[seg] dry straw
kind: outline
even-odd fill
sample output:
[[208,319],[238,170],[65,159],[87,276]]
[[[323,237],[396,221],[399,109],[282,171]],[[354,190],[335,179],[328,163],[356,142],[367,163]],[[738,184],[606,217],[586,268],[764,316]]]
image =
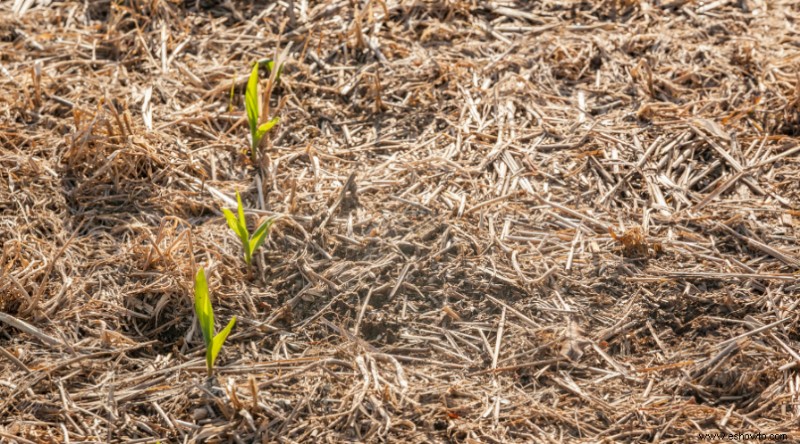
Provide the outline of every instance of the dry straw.
[[[702,433],[795,433],[800,415],[798,264],[800,89],[800,40],[791,23],[800,12],[796,1],[346,1],[28,1],[0,2],[0,410],[0,442],[483,442],[687,442]],[[260,145],[260,158],[254,166],[244,99],[254,57],[271,57],[277,48],[290,48],[280,83],[273,86],[267,117],[281,119]],[[204,345],[193,327],[193,274],[201,262],[213,270],[215,315],[238,320],[214,366],[217,384],[208,387]],[[240,190],[248,213],[264,219],[280,216],[251,271],[242,266],[242,250],[218,209],[235,207],[234,190]]]

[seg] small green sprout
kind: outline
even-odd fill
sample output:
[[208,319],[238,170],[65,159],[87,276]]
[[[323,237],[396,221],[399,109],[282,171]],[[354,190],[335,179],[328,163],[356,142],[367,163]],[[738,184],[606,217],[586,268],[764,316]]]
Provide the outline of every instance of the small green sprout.
[[235,89],[237,81],[237,77],[235,74],[231,83],[231,85],[229,103],[228,111],[231,112],[234,110],[234,103]]
[[225,217],[228,225],[237,235],[241,242],[244,252],[244,259],[247,265],[251,267],[252,257],[256,250],[264,243],[267,238],[270,228],[275,219],[268,219],[261,224],[251,236],[248,231],[241,198],[237,190],[236,194],[238,218],[233,212],[226,208],[222,208]]
[[[251,136],[251,159],[255,161],[258,148],[264,135],[279,122],[279,117],[275,117],[261,124],[259,108],[260,97],[258,93],[259,71],[259,66],[265,66],[271,73],[274,67],[274,62],[269,59],[262,59],[253,64],[252,70],[248,80],[245,95],[245,105]],[[277,83],[284,65],[280,65],[273,81]]]
[[212,375],[214,363],[225,341],[232,329],[236,321],[236,316],[233,316],[226,327],[218,334],[214,335],[215,331],[215,323],[213,309],[211,303],[206,279],[204,269],[201,267],[196,274],[194,290],[195,294],[195,310],[203,335],[204,341],[206,345],[206,360],[208,376]]

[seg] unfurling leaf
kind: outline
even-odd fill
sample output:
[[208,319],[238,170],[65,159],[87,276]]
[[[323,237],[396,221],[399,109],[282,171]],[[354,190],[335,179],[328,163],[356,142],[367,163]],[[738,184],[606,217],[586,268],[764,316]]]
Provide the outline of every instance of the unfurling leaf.
[[269,71],[271,76],[274,76],[273,85],[278,83],[283,67],[282,63],[278,68],[276,73],[274,70],[275,64],[273,60],[269,59],[261,59],[254,63],[247,83],[247,87],[245,93],[245,104],[247,117],[251,135],[251,156],[253,161],[256,161],[258,148],[263,137],[278,121],[277,117],[260,124],[261,119],[259,107],[261,100],[258,89],[259,81],[259,68],[263,66]]
[[195,277],[195,284],[194,288],[195,298],[195,310],[201,329],[205,343],[210,344],[214,331],[214,318],[208,290],[207,281],[202,266],[198,271]]
[[249,236],[246,226],[246,220],[244,212],[244,209],[240,195],[238,191],[236,191],[237,205],[237,212],[238,216],[239,228],[240,233],[244,234]]
[[[270,74],[270,76],[272,72],[274,67],[274,61],[271,59],[260,59],[257,64],[261,67],[265,67]],[[284,65],[285,64],[281,64],[275,76],[275,84],[279,83],[280,78]]]
[[214,364],[218,355],[236,320],[236,316],[234,316],[222,332],[214,336],[215,330],[213,308],[211,304],[207,281],[205,275],[204,269],[201,267],[196,274],[195,279],[195,310],[201,329],[206,347],[206,363],[209,376],[212,374]]
[[251,237],[248,230],[241,197],[237,190],[236,194],[237,204],[237,213],[236,215],[230,210],[226,208],[221,209],[226,219],[228,225],[237,236],[241,242],[244,253],[244,260],[247,265],[251,267],[252,256],[255,252],[264,242],[268,236],[269,230],[275,219],[270,219],[262,223]]
[[207,356],[206,356],[208,368],[212,369],[219,353],[224,343],[236,322],[236,316],[233,316],[226,327],[218,334],[213,339],[210,347],[207,351]]
[[269,230],[275,219],[268,219],[267,221],[263,222],[253,234],[250,238],[249,242],[251,258],[255,252],[264,242],[268,236]]
[[258,93],[259,71],[259,67],[258,63],[255,63],[248,80],[245,95],[245,107],[251,134],[251,148],[255,153],[259,140],[256,139],[259,116],[259,97]]
[[238,236],[240,240],[246,239],[246,232],[244,238],[242,235],[242,231],[241,226],[237,217],[230,210],[226,208],[222,208],[223,213],[226,219],[228,225],[232,230]]
[[261,141],[261,139],[273,126],[279,122],[279,117],[274,117],[274,118],[260,125],[257,129],[256,134],[257,140]]

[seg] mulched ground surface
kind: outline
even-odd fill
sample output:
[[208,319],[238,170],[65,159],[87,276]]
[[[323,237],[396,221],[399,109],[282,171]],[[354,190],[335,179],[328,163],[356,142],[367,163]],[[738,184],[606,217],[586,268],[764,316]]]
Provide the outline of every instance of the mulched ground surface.
[[[59,1],[5,0],[0,9],[0,442],[442,442],[475,443],[548,442],[694,442],[704,433],[787,434],[785,441],[800,440],[800,274],[800,143],[800,3],[793,1],[739,0],[544,1],[292,0],[262,2],[193,0]],[[242,96],[251,61],[285,52],[285,70],[268,103],[281,122],[270,134],[260,161],[250,162]],[[206,267],[219,325],[239,316],[211,380],[206,377],[203,342],[193,315],[192,276],[199,265]],[[249,273],[239,245],[220,214],[240,190],[252,227],[267,216],[278,219]]]

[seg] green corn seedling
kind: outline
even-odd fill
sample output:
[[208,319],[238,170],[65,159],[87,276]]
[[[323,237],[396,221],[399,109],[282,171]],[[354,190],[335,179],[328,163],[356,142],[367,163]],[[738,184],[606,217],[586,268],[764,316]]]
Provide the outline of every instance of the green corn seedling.
[[[255,162],[258,148],[264,135],[279,122],[279,117],[275,117],[263,123],[259,123],[260,119],[259,105],[260,99],[258,92],[259,72],[259,66],[265,66],[271,73],[274,67],[274,61],[267,59],[262,59],[253,64],[252,70],[248,80],[245,95],[245,105],[251,136],[251,158]],[[280,65],[272,83],[277,83],[284,65]]]
[[213,309],[211,304],[207,282],[204,270],[201,266],[196,275],[194,288],[195,298],[195,310],[202,332],[206,348],[206,360],[208,376],[212,375],[214,363],[225,341],[232,329],[236,321],[236,316],[233,316],[226,327],[218,334],[214,335],[215,331],[215,323]]
[[270,228],[274,221],[273,219],[268,219],[261,224],[251,236],[248,231],[241,198],[237,190],[236,194],[237,202],[237,212],[238,216],[233,214],[233,212],[226,208],[222,208],[225,217],[228,225],[236,234],[240,240],[244,251],[244,259],[247,265],[251,267],[252,257],[256,250],[264,243],[267,238]]

